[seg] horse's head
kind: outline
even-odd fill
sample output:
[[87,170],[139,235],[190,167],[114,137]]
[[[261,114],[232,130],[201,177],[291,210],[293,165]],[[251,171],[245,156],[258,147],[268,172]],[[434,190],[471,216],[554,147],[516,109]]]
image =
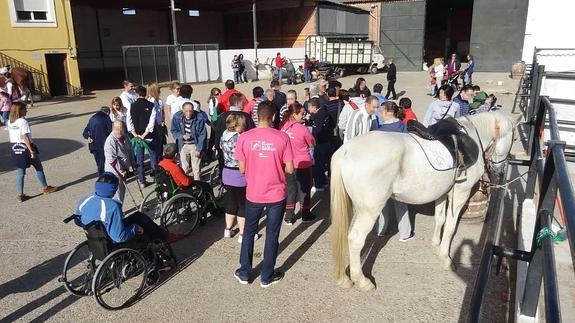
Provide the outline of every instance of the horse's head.
[[491,112],[487,113],[482,113],[483,116],[493,120],[489,123],[493,126],[486,129],[487,131],[491,130],[490,141],[484,148],[485,150],[485,157],[486,161],[493,170],[497,172],[500,172],[504,166],[512,147],[514,139],[514,130],[517,123],[513,121],[507,116],[501,113],[495,112]]

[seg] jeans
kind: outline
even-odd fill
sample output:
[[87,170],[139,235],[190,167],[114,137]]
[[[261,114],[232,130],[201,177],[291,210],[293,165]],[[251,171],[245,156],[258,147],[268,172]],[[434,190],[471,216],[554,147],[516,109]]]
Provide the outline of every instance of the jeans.
[[471,86],[472,82],[472,74],[465,73],[464,78],[464,84],[470,84]]
[[[32,160],[32,165],[35,169],[38,180],[44,189],[48,186],[40,159],[37,157]],[[26,168],[18,168],[17,173],[16,181],[17,187],[17,195],[23,195],[24,185],[24,180],[26,172]]]
[[310,214],[311,202],[312,171],[311,166],[307,168],[295,168],[293,174],[286,173],[287,190],[286,209],[286,219],[293,221],[295,218],[295,207],[297,202],[299,201],[301,205],[302,215],[305,216]]
[[3,122],[6,126],[8,124],[10,111],[3,111],[2,114]]
[[259,221],[265,208],[267,211],[267,219],[265,239],[264,256],[260,278],[262,283],[269,283],[273,276],[278,251],[279,241],[279,236],[286,204],[285,200],[274,203],[253,203],[246,199],[245,218],[245,224],[240,256],[240,277],[243,279],[250,279],[252,272],[252,268],[254,244],[254,237],[258,229]]
[[281,67],[277,67],[278,80],[281,85],[282,82],[282,69]]
[[314,185],[316,188],[320,188],[324,187],[327,183],[327,178],[325,174],[327,167],[328,162],[332,153],[331,143],[320,143],[322,144],[317,144],[314,150],[314,159],[315,163],[313,167],[313,173]]
[[123,220],[123,225],[129,225],[134,224],[140,226],[143,230],[145,235],[149,237],[153,240],[156,239],[165,240],[168,234],[168,232],[159,226],[149,217],[145,214],[141,212],[134,212]]
[[104,172],[105,159],[104,150],[96,150],[91,152],[93,154],[97,167],[98,174],[99,176],[103,174]]
[[310,82],[312,77],[311,73],[311,69],[307,69],[307,67],[304,72],[305,83],[306,82]]
[[[146,181],[144,173],[144,163],[145,155],[144,148],[140,145],[136,145],[136,162],[138,179],[142,184]],[[150,166],[152,171],[155,172],[157,163],[156,157],[156,153],[154,150],[154,146],[155,144],[153,139],[151,140],[145,139],[151,149],[149,152]]]
[[392,98],[394,99],[398,98],[397,97],[395,89],[395,84],[396,80],[388,80],[387,94],[385,96],[386,99],[388,99],[390,94],[392,94]]

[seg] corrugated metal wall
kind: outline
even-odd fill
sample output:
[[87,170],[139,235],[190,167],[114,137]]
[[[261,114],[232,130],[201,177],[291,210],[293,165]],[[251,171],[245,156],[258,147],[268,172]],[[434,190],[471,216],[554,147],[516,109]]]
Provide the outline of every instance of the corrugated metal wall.
[[410,71],[418,71],[422,69],[425,24],[426,4],[424,0],[416,0],[408,2],[383,2],[381,13],[381,29],[380,46],[383,51],[386,58],[395,57],[397,70]]
[[318,5],[318,35],[357,35],[367,37],[369,32],[369,14],[368,12],[351,8],[346,8],[342,6],[334,6]]

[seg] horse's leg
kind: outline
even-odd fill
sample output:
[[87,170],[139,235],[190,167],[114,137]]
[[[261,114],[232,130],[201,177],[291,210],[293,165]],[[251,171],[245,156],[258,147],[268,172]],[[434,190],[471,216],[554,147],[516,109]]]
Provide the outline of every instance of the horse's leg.
[[439,255],[439,246],[441,242],[441,231],[446,219],[446,211],[447,195],[442,195],[439,199],[435,201],[435,215],[434,213],[435,221],[435,225],[434,232],[432,240],[432,249],[435,255]]
[[360,211],[354,211],[355,217],[350,227],[348,236],[349,248],[350,272],[351,279],[361,291],[368,291],[375,288],[374,284],[363,275],[360,254],[365,242],[366,238],[368,234],[373,228],[376,220],[381,212],[378,211],[370,212],[362,210]]
[[459,214],[463,206],[466,202],[470,193],[469,189],[458,188],[457,183],[449,193],[449,201],[447,209],[447,218],[440,246],[440,251],[439,255],[444,269],[452,269],[452,261],[449,254],[450,245],[454,234]]

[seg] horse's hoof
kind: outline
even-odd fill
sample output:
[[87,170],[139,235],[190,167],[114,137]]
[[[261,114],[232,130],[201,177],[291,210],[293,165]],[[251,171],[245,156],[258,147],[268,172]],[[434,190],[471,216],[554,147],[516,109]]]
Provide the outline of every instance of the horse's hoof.
[[359,289],[364,292],[374,291],[375,290],[375,286],[370,280],[366,278],[363,278],[356,284]]
[[345,276],[337,280],[337,284],[342,288],[348,289],[352,287],[353,286],[353,282],[348,278],[350,277]]
[[440,250],[439,246],[437,246],[433,245],[432,247],[432,251],[434,255],[439,256],[440,252]]

